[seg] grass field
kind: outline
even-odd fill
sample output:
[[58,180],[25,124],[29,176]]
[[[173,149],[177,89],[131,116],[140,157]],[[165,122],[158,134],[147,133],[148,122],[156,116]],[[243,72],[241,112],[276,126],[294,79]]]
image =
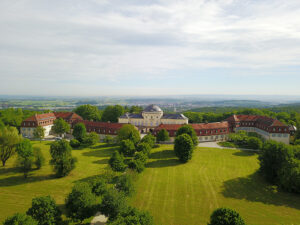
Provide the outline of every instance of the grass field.
[[[199,148],[195,151],[192,161],[186,164],[180,164],[173,154],[172,146],[166,145],[153,150],[153,153],[145,171],[139,177],[136,184],[137,193],[131,200],[133,205],[139,208],[149,210],[154,217],[156,224],[163,225],[175,224],[179,225],[192,224],[206,224],[212,211],[218,207],[225,206],[235,209],[239,212],[249,225],[260,224],[269,225],[283,224],[287,225],[300,224],[300,196],[286,193],[278,192],[262,180],[255,172],[258,168],[257,155],[251,153],[234,150],[226,150]],[[52,169],[48,164],[38,171],[34,171],[28,179],[24,179],[22,174],[15,169],[13,158],[8,161],[6,168],[0,167],[0,224],[6,217],[18,212],[25,212],[31,204],[31,199],[36,196],[49,195],[53,196],[59,205],[63,206],[65,198],[70,191],[74,183],[102,173],[107,165],[108,159],[116,147],[106,147],[102,143],[95,147],[79,150],[74,150],[73,154],[78,160],[76,168],[69,176],[57,179],[53,177]],[[36,146],[40,146],[48,162],[50,158],[49,153],[49,142],[34,142]]]
[[156,224],[175,224],[179,225],[206,224],[209,220],[210,215],[214,209],[224,206],[232,208],[238,211],[245,220],[248,225],[253,225],[300,224],[300,196],[281,192],[277,192],[275,188],[270,186],[262,180],[256,172],[259,166],[258,164],[257,155],[247,152],[241,152],[237,150],[230,150],[198,148],[195,152],[192,160],[186,164],[180,164],[174,156],[171,146],[164,146],[158,149],[155,149],[147,168],[140,177],[137,183],[138,193],[133,200],[133,204],[139,208],[147,210],[154,216]]
[[50,158],[49,149],[50,148],[49,143],[42,142],[41,145],[39,142],[35,142],[35,146],[39,146],[42,148],[47,164],[40,170],[33,172],[29,178],[24,179],[23,174],[17,171],[14,166],[14,158],[8,160],[6,168],[0,167],[0,225],[6,217],[18,212],[25,212],[30,207],[32,198],[38,196],[50,195],[55,198],[56,202],[60,205],[64,204],[65,198],[70,191],[75,182],[82,179],[103,173],[103,168],[107,167],[107,162],[115,147],[106,147],[102,145],[97,146],[92,149],[77,150],[73,150],[73,156],[77,157],[78,162],[76,165],[76,169],[72,171],[70,175],[66,177],[57,179],[58,178],[53,177],[53,173],[52,169],[48,163]]

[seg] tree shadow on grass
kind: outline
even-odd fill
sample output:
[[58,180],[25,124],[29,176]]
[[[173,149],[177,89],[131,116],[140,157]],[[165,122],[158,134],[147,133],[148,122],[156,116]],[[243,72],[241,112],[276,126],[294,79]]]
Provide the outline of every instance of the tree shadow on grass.
[[147,163],[146,166],[148,168],[156,168],[167,167],[176,166],[181,164],[179,160],[177,159],[166,159],[164,160],[158,160]]
[[15,167],[5,168],[7,167],[0,167],[0,175],[12,173],[18,173],[19,172],[19,168]]
[[233,155],[238,156],[244,156],[242,157],[246,156],[244,157],[251,156],[258,154],[256,152],[248,151],[240,151],[238,152],[234,152]]
[[37,182],[45,180],[56,179],[56,177],[55,176],[51,174],[52,175],[36,176],[30,176],[26,178],[25,179],[23,175],[13,176],[11,176],[6,178],[0,179],[0,187],[3,187],[14,186],[29,183]]
[[98,150],[94,150],[87,152],[85,152],[81,155],[85,156],[102,157],[110,157],[114,151],[118,150],[118,147],[112,147],[110,148],[103,148]]
[[273,186],[267,183],[260,174],[257,172],[247,177],[242,177],[230,180],[224,182],[222,192],[223,196],[227,198],[244,199],[253,202],[261,202],[265,204],[280,206],[285,206],[293,208],[300,209],[300,196],[295,194],[286,192],[279,190],[277,190],[276,186]]
[[175,154],[173,150],[162,150],[164,151],[160,151],[152,153],[151,152],[150,158],[153,159],[163,159],[174,158],[175,156]]
[[98,164],[108,164],[109,159],[103,159],[99,160],[93,161],[93,163]]

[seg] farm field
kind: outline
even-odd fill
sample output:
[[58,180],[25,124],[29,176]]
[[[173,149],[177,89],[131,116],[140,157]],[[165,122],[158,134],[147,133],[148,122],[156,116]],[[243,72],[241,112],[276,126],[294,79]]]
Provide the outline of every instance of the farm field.
[[154,149],[151,159],[146,170],[140,177],[137,183],[137,194],[133,200],[133,204],[137,207],[145,210],[149,210],[154,217],[156,224],[163,225],[169,224],[172,225],[203,225],[207,223],[213,210],[219,207],[228,207],[237,210],[245,220],[246,224],[253,225],[300,224],[300,196],[288,193],[278,192],[274,187],[270,186],[262,180],[256,172],[259,166],[256,154],[248,152],[243,152],[236,150],[197,148],[194,153],[192,160],[186,164],[180,164],[175,157],[172,150],[173,146],[164,146],[158,149]]
[[[257,155],[247,152],[241,152],[237,150],[230,150],[207,148],[197,148],[191,161],[186,164],[180,164],[173,154],[173,145],[164,145],[154,149],[146,169],[143,173],[139,175],[136,184],[137,193],[131,200],[132,205],[142,209],[149,210],[153,216],[156,224],[161,225],[176,224],[180,225],[191,224],[207,224],[211,212],[218,207],[225,206],[235,209],[242,215],[248,225],[261,224],[268,225],[283,224],[287,225],[300,224],[300,196],[281,192],[277,192],[275,188],[267,184],[255,173],[258,168]],[[53,175],[52,169],[48,163],[50,158],[49,151],[49,142],[34,142],[35,146],[41,146],[47,163],[41,170],[33,171],[29,179],[24,179],[22,174],[15,169],[14,158],[8,160],[6,168],[0,167],[0,223],[7,217],[17,212],[24,212],[30,207],[32,198],[37,196],[50,195],[55,198],[56,202],[63,208],[65,198],[76,181],[81,181],[104,172],[109,158],[117,147],[108,147],[103,144],[99,144],[93,147],[80,150],[73,150],[73,154],[78,160],[76,168],[69,176],[57,179]],[[85,220],[86,224],[92,218]]]

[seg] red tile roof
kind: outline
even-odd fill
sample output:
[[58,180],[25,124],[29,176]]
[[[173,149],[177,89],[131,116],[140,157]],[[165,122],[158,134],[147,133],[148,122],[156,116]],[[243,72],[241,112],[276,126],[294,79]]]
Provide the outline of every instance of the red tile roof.
[[[188,124],[196,131],[199,130],[203,130],[216,129],[229,128],[229,123],[226,121],[222,122],[208,123],[192,124]],[[158,130],[158,131],[162,129],[171,130],[176,130],[185,125],[179,124],[161,124],[154,130]]]
[[49,119],[54,119],[56,118],[54,114],[55,113],[46,113],[42,114],[35,114],[35,115],[28,118],[23,121],[30,122],[36,122]]
[[275,127],[273,126],[280,127],[286,127],[288,126],[281,122],[279,120],[264,116],[252,115],[233,115],[227,119],[227,121],[232,122],[256,122],[264,125],[270,127]]
[[70,120],[70,119],[74,120],[78,119],[76,120],[83,120],[82,117],[77,114],[73,112],[54,112],[55,116],[58,118],[62,118],[66,120]]

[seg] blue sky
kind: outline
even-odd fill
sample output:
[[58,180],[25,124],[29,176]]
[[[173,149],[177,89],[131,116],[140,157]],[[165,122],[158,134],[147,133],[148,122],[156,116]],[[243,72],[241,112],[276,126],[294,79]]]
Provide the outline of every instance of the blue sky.
[[182,94],[287,95],[300,95],[300,0],[183,0],[179,1],[171,0],[63,0],[0,0],[0,94],[33,95],[99,96],[104,95],[174,95]]

